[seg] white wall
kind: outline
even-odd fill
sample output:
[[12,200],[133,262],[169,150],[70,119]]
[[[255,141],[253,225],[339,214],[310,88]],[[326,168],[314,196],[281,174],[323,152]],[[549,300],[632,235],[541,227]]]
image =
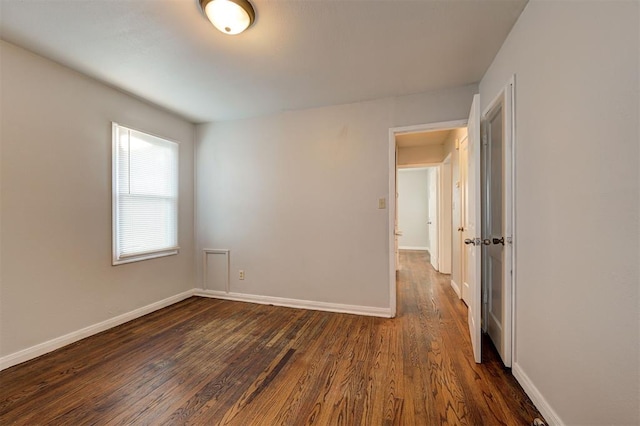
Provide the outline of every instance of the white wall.
[[[194,287],[193,176],[193,143],[195,128],[192,124],[45,59],[0,40],[0,65],[1,103],[0,126],[1,158],[1,246],[0,356],[8,355],[167,298]],[[111,120],[181,142],[180,161],[179,255],[118,266],[111,266]]]
[[[378,208],[378,198],[385,197],[389,203],[389,128],[466,118],[476,85],[417,95],[284,113],[266,117],[198,126],[197,194],[198,248],[231,249],[231,292],[382,308],[389,308],[389,257],[388,210]],[[246,280],[238,280],[238,269],[246,270]],[[202,283],[202,265],[198,264],[198,284]]]
[[399,239],[399,249],[428,250],[429,244],[429,229],[427,223],[429,214],[428,195],[429,188],[428,184],[429,170],[425,168],[415,168],[411,169],[398,169],[398,200],[397,204],[398,212],[398,223],[399,229],[403,234]]
[[639,3],[635,1],[589,2],[558,2],[530,1],[480,85],[484,109],[512,74],[516,73],[516,268],[516,344],[514,374],[528,380],[528,391],[537,390],[538,405],[549,418],[569,425],[640,424],[639,283],[639,74]]

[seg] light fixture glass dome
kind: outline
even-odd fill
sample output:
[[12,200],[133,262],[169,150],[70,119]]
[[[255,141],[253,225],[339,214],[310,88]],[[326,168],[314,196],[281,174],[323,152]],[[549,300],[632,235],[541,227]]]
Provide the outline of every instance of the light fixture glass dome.
[[234,35],[242,32],[250,26],[253,22],[255,17],[255,13],[250,3],[246,0],[200,0],[201,5],[208,18],[215,27],[220,31],[226,34]]

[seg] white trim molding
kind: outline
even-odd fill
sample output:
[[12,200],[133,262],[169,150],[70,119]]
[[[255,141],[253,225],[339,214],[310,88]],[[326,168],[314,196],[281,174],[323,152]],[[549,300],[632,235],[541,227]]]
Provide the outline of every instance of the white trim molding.
[[[516,163],[515,150],[516,144],[515,133],[515,75],[512,75],[495,97],[486,107],[481,117],[482,124],[497,111],[498,107],[502,109],[504,131],[503,138],[504,142],[503,147],[503,201],[504,253],[503,257],[505,270],[504,275],[503,305],[504,330],[503,334],[504,344],[504,352],[503,360],[506,367],[511,367],[516,361],[516,307],[517,273],[516,244],[516,205],[515,201],[516,193]],[[483,140],[487,135],[483,133]]]
[[452,278],[450,282],[452,288],[458,297],[460,300],[461,298],[461,291],[459,286]]
[[390,309],[386,308],[372,307],[331,303],[265,296],[251,295],[210,290],[205,290],[195,288],[181,293],[92,325],[19,351],[0,358],[0,371],[30,360],[80,340],[112,328],[184,300],[192,296],[196,296],[287,307],[341,313],[388,318],[392,317]]
[[512,368],[512,373],[523,389],[543,416],[549,426],[565,426],[565,423],[560,418],[558,414],[556,413],[548,402],[526,374],[517,362],[514,362]]
[[[434,131],[454,129],[467,126],[467,118],[463,118],[465,119],[440,122],[428,123],[424,124],[396,127],[390,129],[393,133],[394,136],[400,134],[412,133],[428,131]],[[395,145],[395,139],[394,142]]]
[[411,250],[424,251],[428,251],[429,249],[428,247],[420,246],[399,246],[399,250]]
[[150,313],[186,299],[194,295],[196,290],[192,289],[184,292],[150,304],[134,310],[67,334],[19,351],[0,358],[0,371],[35,358],[85,338],[117,326]]
[[293,308],[360,315],[388,318],[393,317],[390,308],[373,307],[313,301],[276,297],[246,294],[240,293],[216,291],[212,290],[196,289],[194,295],[196,296],[243,302],[262,304]]

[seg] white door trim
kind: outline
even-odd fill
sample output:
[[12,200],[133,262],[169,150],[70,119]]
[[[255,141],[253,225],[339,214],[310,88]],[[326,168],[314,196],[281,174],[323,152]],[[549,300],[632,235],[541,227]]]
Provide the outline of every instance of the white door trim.
[[516,146],[515,117],[515,75],[512,75],[507,82],[484,110],[482,114],[482,120],[491,112],[504,97],[505,125],[505,156],[509,161],[505,168],[505,180],[503,189],[507,211],[505,218],[509,217],[505,234],[505,261],[511,270],[511,276],[505,289],[505,294],[510,320],[507,346],[510,352],[505,357],[505,366],[510,367],[516,362],[516,351],[515,347],[516,333],[516,244],[515,232],[516,226],[516,210],[515,206],[516,188],[516,173],[515,150]]
[[398,165],[398,169],[426,169],[434,167],[439,167],[441,163],[437,162],[433,162],[429,163],[418,163],[414,164]]
[[467,119],[421,124],[409,126],[395,127],[389,129],[388,162],[388,201],[388,231],[389,263],[389,295],[390,311],[391,317],[395,317],[397,312],[396,283],[396,265],[394,241],[395,237],[396,186],[396,147],[395,136],[400,134],[434,130],[442,130],[453,129],[467,126]]

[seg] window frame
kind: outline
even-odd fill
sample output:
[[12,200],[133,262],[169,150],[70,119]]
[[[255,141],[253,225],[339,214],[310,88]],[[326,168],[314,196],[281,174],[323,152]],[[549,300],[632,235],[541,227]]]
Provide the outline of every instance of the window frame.
[[[111,185],[112,199],[112,266],[136,262],[168,256],[176,255],[180,252],[179,239],[179,204],[180,192],[179,188],[180,182],[180,142],[135,128],[130,126],[120,124],[116,122],[112,122],[111,130],[112,132],[112,153],[111,157],[112,167]],[[176,205],[175,220],[175,236],[176,246],[161,249],[122,255],[118,253],[118,223],[119,211],[118,188],[118,153],[119,129],[125,129],[133,131],[169,142],[177,145],[176,158],[176,192],[175,201]]]

